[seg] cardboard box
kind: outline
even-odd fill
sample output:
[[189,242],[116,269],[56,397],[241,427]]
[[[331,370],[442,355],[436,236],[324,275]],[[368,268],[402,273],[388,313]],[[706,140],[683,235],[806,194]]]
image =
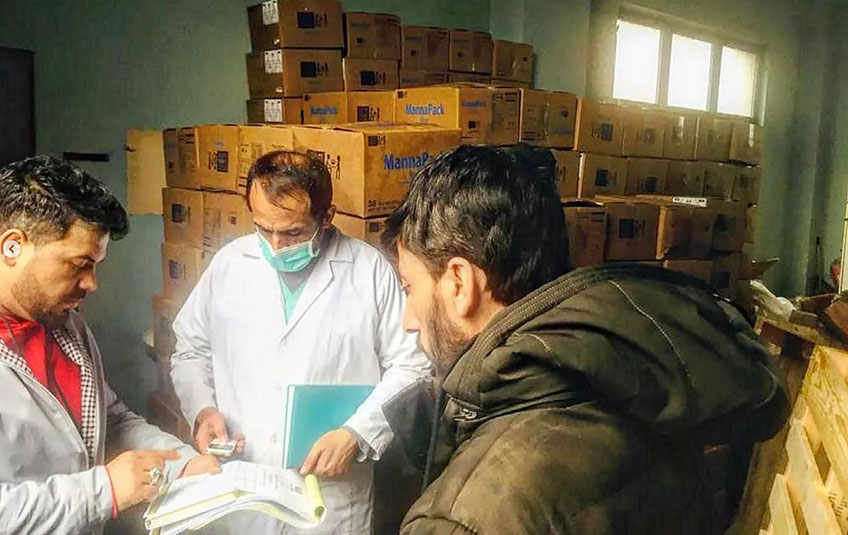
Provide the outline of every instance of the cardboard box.
[[250,99],[246,101],[248,123],[254,123],[289,124],[303,124],[303,110],[301,97],[286,97],[284,98],[264,98]]
[[488,143],[492,145],[513,145],[519,142],[520,102],[520,90],[505,88],[490,88],[492,104],[491,109],[491,124]]
[[569,254],[569,260],[573,268],[601,264],[604,260],[604,254],[607,232],[607,217],[605,208],[601,206],[569,206],[564,206]]
[[450,75],[446,72],[434,72],[423,70],[413,70],[401,68],[399,76],[399,84],[400,88],[420,87],[430,85],[436,85],[448,83]]
[[696,156],[697,159],[707,161],[728,161],[730,154],[730,147],[733,125],[733,121],[731,120],[709,115],[702,115],[699,121],[698,132],[698,138]]
[[162,131],[164,159],[165,161],[165,168],[166,184],[171,187],[180,181],[179,170],[179,153],[178,132],[176,128],[169,128]]
[[[125,141],[126,171],[126,210],[131,215],[161,215],[163,210],[161,189],[167,186],[167,161],[165,155],[165,137],[161,130],[146,130],[128,129],[126,133]],[[173,131],[171,136],[173,154],[177,152],[177,133]],[[171,156],[176,165],[176,156]]]
[[735,168],[731,165],[717,162],[704,162],[704,190],[703,195],[707,197],[712,197],[724,199],[731,199],[734,187],[734,183],[736,176]]
[[733,189],[732,200],[739,201],[749,205],[758,203],[761,179],[761,167],[746,167],[734,166],[735,177]]
[[729,299],[735,299],[737,290],[737,283],[739,280],[742,258],[742,254],[722,254],[716,255],[713,259],[713,265],[711,281],[712,285],[718,290],[721,295]]
[[343,21],[345,40],[345,55],[349,58],[382,59],[399,61],[401,57],[401,19],[397,15],[357,12],[344,12]]
[[561,199],[576,198],[579,194],[579,176],[580,154],[576,152],[565,150],[551,149],[551,152],[555,159],[555,164],[554,179]]
[[237,189],[239,193],[244,193],[247,178],[250,168],[258,158],[270,152],[284,150],[292,150],[294,145],[292,131],[289,127],[272,125],[265,126],[253,125],[240,125],[239,129],[238,162],[238,185]]
[[217,251],[234,239],[250,234],[255,231],[251,216],[243,195],[227,193],[203,192],[203,227],[202,246],[205,251],[212,253]]
[[[197,127],[184,127],[176,130],[177,144],[176,164],[174,169],[166,173],[166,183],[168,187],[191,188],[199,187],[197,172],[199,158],[197,144]],[[173,146],[169,149],[167,145],[163,147],[165,151],[166,164],[170,167],[174,166]],[[173,143],[173,133],[163,132],[163,144]]]
[[659,207],[651,204],[632,202],[607,202],[606,206],[608,215],[605,260],[611,261],[634,260],[655,260],[659,215]]
[[456,85],[405,89],[397,91],[395,114],[395,120],[400,123],[425,123],[437,125],[447,128],[457,128],[462,131],[462,144],[488,144],[492,118],[491,113],[492,96],[489,88],[483,87]]
[[202,247],[203,241],[203,192],[196,190],[192,190],[173,188],[164,188],[161,193],[163,201],[163,213],[164,235],[167,242],[195,247]]
[[713,250],[724,252],[737,252],[742,251],[746,236],[745,226],[746,222],[746,206],[742,203],[729,201],[709,200],[708,209],[714,210],[716,217],[713,238]]
[[713,262],[709,260],[679,260],[664,260],[663,267],[670,270],[685,273],[700,279],[711,285],[713,266]]
[[337,229],[347,236],[359,239],[369,244],[378,249],[382,249],[381,238],[382,233],[385,227],[386,218],[384,217],[366,219],[339,213],[338,212],[334,218],[333,222]]
[[659,216],[656,249],[656,259],[679,258],[689,258],[689,244],[692,226],[692,217],[693,207],[671,204],[659,206]]
[[689,160],[694,160],[696,156],[699,114],[687,113],[668,112],[666,116],[665,139],[663,150],[663,157],[668,159]]
[[439,71],[449,71],[450,59],[450,35],[448,29],[443,28],[403,25],[401,29],[402,46],[401,63],[400,68],[414,70]]
[[623,135],[623,121],[620,107],[613,104],[603,104],[587,99],[578,99],[575,133],[575,150],[617,156],[621,154]]
[[448,72],[447,75],[448,79],[448,83],[461,83],[465,82],[489,85],[491,84],[491,78],[489,74],[457,72]]
[[520,141],[533,145],[546,146],[566,149],[574,147],[575,127],[578,99],[575,95],[565,92],[552,92],[524,89],[521,93]]
[[251,98],[288,96],[292,97],[310,93],[328,91],[340,91],[344,89],[341,52],[336,50],[274,49],[259,53],[248,54],[246,58],[249,93]]
[[581,155],[579,173],[579,197],[589,198],[595,195],[623,195],[626,189],[627,169],[627,160],[612,156],[586,153]]
[[493,44],[493,51],[492,70],[493,78],[505,80],[512,80],[524,82],[532,82],[534,58],[532,45],[501,40],[496,40]]
[[494,45],[491,35],[487,32],[481,32],[453,29],[450,33],[450,60],[449,69],[452,71],[482,73],[491,75],[492,71],[493,49]]
[[162,267],[164,296],[178,303],[182,304],[198,281],[205,268],[210,255],[199,248],[165,242],[162,246]]
[[374,90],[381,91],[398,89],[399,83],[398,61],[394,60],[343,58],[344,85],[346,91],[367,91]]
[[155,295],[152,302],[153,314],[153,330],[154,350],[158,359],[171,361],[170,358],[174,352],[176,343],[176,339],[172,327],[173,322],[180,309],[179,304],[163,295]]
[[668,164],[668,170],[665,190],[666,194],[676,196],[699,196],[703,195],[704,187],[704,162],[675,161],[671,160]]
[[351,122],[348,117],[348,96],[347,92],[342,91],[340,92],[311,93],[303,96],[303,124],[338,124]]
[[738,121],[733,124],[730,147],[729,159],[753,165],[760,165],[762,157],[762,127],[753,123],[746,121]]
[[351,122],[394,122],[395,103],[396,91],[368,91],[366,92],[348,92],[348,120]]
[[630,156],[656,158],[663,158],[666,133],[665,133],[667,118],[665,113],[638,109],[623,109],[624,127],[622,151],[623,156]]
[[406,194],[410,177],[439,153],[459,145],[461,137],[459,129],[446,129],[433,125],[408,125],[373,123],[360,123],[337,127],[293,127],[295,148],[320,159],[326,164],[333,180],[334,202],[340,212],[361,217],[370,217],[387,215],[398,206]]
[[199,162],[197,174],[198,182],[201,187],[217,190],[243,192],[244,183],[239,180],[238,171],[239,137],[240,125],[205,125],[197,127],[197,143],[199,158]]
[[746,212],[745,239],[746,243],[753,243],[755,239],[757,221],[758,209],[757,205],[751,205],[747,207]]
[[627,167],[625,195],[650,194],[661,194],[665,192],[666,182],[668,171],[669,161],[660,159],[634,158],[627,158]]
[[519,133],[519,138],[522,143],[538,146],[544,146],[546,142],[546,119],[547,109],[549,101],[546,92],[539,90],[523,89],[521,92],[521,101]]
[[545,142],[547,146],[566,149],[574,147],[578,97],[572,93],[557,91],[546,93],[547,105],[545,116]]
[[[709,258],[712,248],[715,218],[715,211],[706,208],[690,204],[691,198],[677,198],[668,196],[648,195],[639,195],[638,201],[654,204],[660,207],[660,216],[657,243],[657,258],[677,258],[700,259]],[[700,201],[707,201],[704,199],[694,199]]]
[[342,25],[342,4],[336,0],[273,0],[248,7],[248,19],[252,50],[258,52],[276,48],[342,48],[344,44]]

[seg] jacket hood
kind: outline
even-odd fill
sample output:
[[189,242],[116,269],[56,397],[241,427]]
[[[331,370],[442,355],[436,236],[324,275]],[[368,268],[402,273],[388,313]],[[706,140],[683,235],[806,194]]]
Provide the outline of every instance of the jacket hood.
[[751,441],[763,440],[779,428],[789,407],[783,387],[771,369],[768,354],[741,313],[697,278],[659,268],[630,264],[617,264],[576,270],[543,287],[500,312],[460,358],[443,383],[444,390],[463,410],[469,420],[482,421],[491,416],[538,407],[591,401],[633,417],[660,433],[672,435],[698,435],[715,444],[743,435]]

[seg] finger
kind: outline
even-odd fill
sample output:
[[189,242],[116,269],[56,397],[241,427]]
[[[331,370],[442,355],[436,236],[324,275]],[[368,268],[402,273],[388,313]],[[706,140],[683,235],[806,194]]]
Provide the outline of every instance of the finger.
[[306,475],[314,472],[314,471],[323,452],[323,450],[314,446],[313,447],[301,467],[300,472],[301,475]]
[[212,418],[210,422],[215,437],[224,440],[229,440],[227,430],[224,422],[222,417],[219,414],[217,418]]
[[233,437],[237,442],[235,452],[237,454],[243,453],[245,444],[245,437],[242,433],[238,433]]
[[198,451],[202,454],[206,454],[208,446],[214,436],[210,429],[204,426],[199,429],[195,439],[196,444]]

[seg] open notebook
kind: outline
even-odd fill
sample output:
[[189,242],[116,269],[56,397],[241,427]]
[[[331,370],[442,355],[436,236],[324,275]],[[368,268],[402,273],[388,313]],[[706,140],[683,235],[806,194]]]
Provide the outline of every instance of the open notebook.
[[318,482],[314,475],[300,476],[296,471],[241,461],[233,461],[223,465],[221,474],[192,476],[178,479],[162,488],[159,495],[149,506],[144,515],[145,527],[154,535],[175,535],[187,530],[196,530],[228,514],[243,510],[251,510],[267,514],[298,528],[307,528],[316,526],[324,520],[325,509]]

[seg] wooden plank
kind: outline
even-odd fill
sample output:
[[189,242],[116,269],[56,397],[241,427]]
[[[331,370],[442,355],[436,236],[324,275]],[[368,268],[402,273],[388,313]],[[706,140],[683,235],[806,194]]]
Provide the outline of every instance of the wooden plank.
[[[763,524],[763,516],[768,507],[769,496],[773,485],[775,473],[784,473],[786,462],[785,444],[789,426],[789,422],[771,439],[755,446],[750,465],[748,479],[740,503],[738,513],[726,535],[750,535],[757,532]],[[797,401],[801,399],[800,393],[804,376],[809,362],[802,350],[806,351],[807,345],[801,340],[760,319],[758,325],[764,334],[770,329],[771,334],[778,339],[783,340],[789,337],[794,342],[778,348],[778,354],[772,356],[772,361],[785,385],[790,404],[795,406]]]
[[831,469],[825,479],[825,490],[834,513],[842,533],[848,533],[848,501],[845,497],[845,494],[839,485],[835,472]]
[[[771,522],[769,531],[775,535],[799,535],[799,533],[793,511],[787,487],[786,477],[780,473],[775,476],[774,484],[769,500],[769,508],[771,516]],[[762,535],[763,530],[759,531]]]
[[791,423],[786,445],[789,461],[786,479],[791,493],[800,504],[805,523],[810,535],[835,535],[841,533],[839,525],[827,497],[822,479],[812,450],[807,439],[802,423],[796,420]]
[[813,420],[818,430],[821,441],[836,477],[839,485],[842,489],[848,488],[848,431],[848,422],[844,416],[842,402],[837,396],[848,396],[848,387],[833,367],[828,365],[827,353],[818,348],[813,356],[802,388],[802,392]]

